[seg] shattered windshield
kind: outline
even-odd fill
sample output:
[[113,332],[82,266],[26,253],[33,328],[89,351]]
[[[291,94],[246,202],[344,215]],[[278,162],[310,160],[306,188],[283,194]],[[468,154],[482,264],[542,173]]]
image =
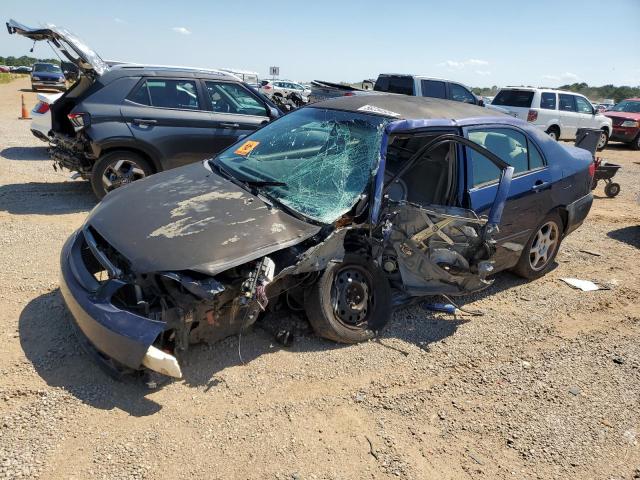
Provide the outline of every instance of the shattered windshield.
[[215,161],[240,180],[262,184],[261,191],[270,197],[309,218],[324,223],[331,223],[352,208],[364,191],[378,162],[383,129],[388,119],[376,116],[316,108],[305,108],[289,114],[239,142],[218,156]]

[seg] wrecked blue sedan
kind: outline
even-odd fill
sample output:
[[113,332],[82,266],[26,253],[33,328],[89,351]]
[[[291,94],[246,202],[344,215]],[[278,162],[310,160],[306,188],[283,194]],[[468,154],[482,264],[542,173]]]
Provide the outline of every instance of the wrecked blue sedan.
[[289,309],[303,313],[319,336],[348,344],[372,338],[390,320],[392,308],[419,296],[467,294],[490,286],[494,273],[507,269],[532,280],[548,271],[564,237],[583,222],[591,206],[592,157],[588,151],[558,144],[520,120],[475,106],[442,100],[392,95],[371,95],[335,99],[305,107],[268,125],[208,161],[152,176],[110,193],[66,243],[61,256],[62,292],[77,326],[103,360],[122,370],[151,370],[177,378],[182,376],[180,360],[192,343],[216,341],[242,331],[260,318],[266,323]]

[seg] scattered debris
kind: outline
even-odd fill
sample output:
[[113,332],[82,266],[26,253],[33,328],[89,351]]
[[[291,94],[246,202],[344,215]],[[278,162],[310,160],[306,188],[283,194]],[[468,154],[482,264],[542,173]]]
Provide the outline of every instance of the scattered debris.
[[379,458],[373,446],[373,444],[371,440],[368,436],[365,436],[365,437],[369,444],[370,448],[369,453],[377,460],[379,460]]
[[580,393],[580,389],[577,387],[571,387],[568,392],[575,396],[579,395]]
[[603,255],[602,254],[598,252],[590,250],[585,249],[581,249],[580,252],[590,254],[590,255],[599,257]]
[[574,278],[562,278],[560,279],[572,287],[584,291],[594,291],[599,290],[602,288],[593,282],[587,280],[583,280]]

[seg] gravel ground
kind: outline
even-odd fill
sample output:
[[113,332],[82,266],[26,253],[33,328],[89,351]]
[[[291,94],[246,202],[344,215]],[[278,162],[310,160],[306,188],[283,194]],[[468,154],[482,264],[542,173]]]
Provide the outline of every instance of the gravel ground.
[[[242,364],[238,355],[238,338],[191,349],[183,380],[152,391],[137,383],[112,381],[83,352],[68,325],[68,316],[57,286],[58,254],[64,241],[96,203],[86,182],[70,180],[67,173],[53,172],[43,144],[30,135],[28,122],[18,120],[21,89],[28,89],[26,79],[0,86],[0,337],[0,478],[103,479],[207,478],[304,479],[423,478],[640,479],[640,254],[640,212],[635,200],[640,182],[640,153],[612,143],[601,155],[625,166],[616,178],[623,188],[617,199],[606,199],[600,186],[588,221],[564,242],[554,271],[530,284],[505,272],[489,290],[459,300],[468,308],[485,311],[485,316],[473,317],[426,313],[416,306],[398,311],[379,341],[344,347],[309,335],[297,337],[291,349],[281,349],[259,328],[241,336]],[[574,290],[558,280],[569,275],[610,285],[610,290],[585,293]],[[24,91],[28,106],[35,102],[33,93]]]

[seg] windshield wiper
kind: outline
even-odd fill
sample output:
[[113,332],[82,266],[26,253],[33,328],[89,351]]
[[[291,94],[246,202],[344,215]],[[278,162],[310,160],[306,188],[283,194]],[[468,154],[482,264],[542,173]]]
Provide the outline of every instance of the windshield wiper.
[[284,182],[273,180],[248,180],[242,179],[240,181],[252,187],[278,186],[286,186],[288,185]]

